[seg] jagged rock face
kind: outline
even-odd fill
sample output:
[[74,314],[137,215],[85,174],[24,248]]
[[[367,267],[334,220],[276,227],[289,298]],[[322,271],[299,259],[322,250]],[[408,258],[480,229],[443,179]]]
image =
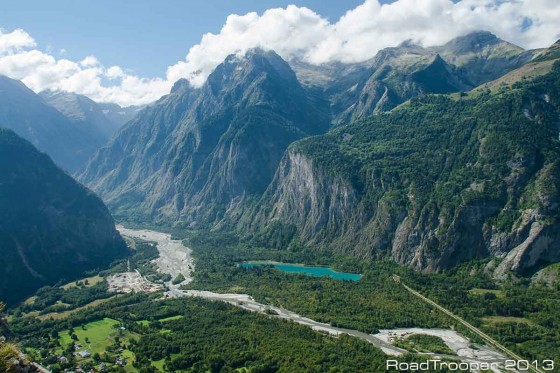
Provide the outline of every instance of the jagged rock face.
[[0,277],[0,298],[9,302],[20,300],[41,286],[55,283],[65,278],[69,280],[83,274],[84,271],[105,266],[118,257],[125,255],[127,251],[126,246],[115,229],[113,219],[100,199],[61,170],[44,154],[39,152],[28,142],[20,138],[12,131],[0,129],[0,252],[2,259],[2,269]]
[[229,211],[240,205],[245,199],[260,196],[270,182],[285,150],[293,141],[326,131],[329,123],[325,104],[308,94],[301,86],[287,63],[274,53],[255,50],[242,57],[230,56],[211,74],[202,88],[194,89],[185,81],[177,82],[170,95],[145,110],[141,116],[127,124],[109,144],[98,152],[80,178],[106,200],[117,216],[139,214],[139,218],[165,222],[181,222],[194,225],[217,223]]
[[40,96],[36,94],[19,81],[0,76],[0,127],[11,129],[19,135],[32,143],[38,148],[50,155],[56,164],[72,173],[85,164],[87,160],[107,139],[96,129],[92,127],[79,125],[69,120],[57,110],[46,103]]
[[239,221],[239,230],[252,230],[272,244],[284,246],[294,239],[361,257],[387,257],[420,270],[437,271],[469,260],[496,256],[503,259],[495,271],[495,276],[502,277],[512,272],[528,274],[560,259],[560,207],[558,189],[560,185],[560,144],[557,137],[560,124],[560,66],[556,66],[548,75],[515,85],[513,89],[494,94],[474,94],[462,99],[432,96],[417,99],[393,112],[332,130],[328,134],[299,141],[290,146],[272,183],[255,210]]

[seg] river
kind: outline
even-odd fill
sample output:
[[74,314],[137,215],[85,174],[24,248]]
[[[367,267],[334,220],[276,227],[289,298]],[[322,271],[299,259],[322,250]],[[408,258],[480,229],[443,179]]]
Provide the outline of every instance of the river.
[[[346,334],[366,341],[381,349],[386,355],[397,356],[407,352],[402,349],[394,346],[390,343],[391,337],[415,334],[427,334],[439,336],[459,357],[463,362],[478,363],[503,363],[507,358],[502,354],[484,345],[478,345],[474,349],[468,339],[453,330],[412,328],[408,329],[382,330],[375,335],[355,330],[336,327],[307,318],[296,313],[282,308],[257,302],[249,294],[240,294],[218,293],[201,290],[181,290],[179,285],[174,285],[168,281],[165,294],[167,298],[192,297],[199,297],[214,301],[226,302],[249,311],[262,313],[270,316],[293,321],[310,327],[314,330],[328,333],[335,336],[342,334]],[[120,233],[124,236],[156,242],[160,257],[154,261],[161,272],[170,274],[174,278],[181,272],[185,277],[183,284],[190,282],[195,267],[190,248],[184,246],[180,240],[172,240],[169,234],[144,229],[138,230],[117,226]],[[439,357],[455,357],[435,354],[426,354],[428,359]]]

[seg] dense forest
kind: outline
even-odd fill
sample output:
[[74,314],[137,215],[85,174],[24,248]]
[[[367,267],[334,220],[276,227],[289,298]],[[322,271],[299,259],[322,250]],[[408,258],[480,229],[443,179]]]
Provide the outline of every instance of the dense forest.
[[258,204],[239,225],[243,234],[249,232],[268,246],[284,247],[294,242],[364,258],[387,257],[420,270],[438,271],[475,259],[505,255],[525,241],[528,248],[506,259],[496,270],[497,275],[505,278],[510,270],[527,276],[560,259],[557,249],[559,226],[558,194],[560,179],[560,152],[558,115],[560,106],[560,66],[557,62],[548,74],[532,79],[522,79],[510,86],[501,86],[450,95],[427,95],[415,98],[389,112],[337,127],[324,135],[306,138],[291,145],[279,167],[274,181]]
[[[260,301],[280,306],[308,317],[337,326],[361,330],[370,333],[380,328],[411,327],[452,327],[476,341],[476,337],[448,318],[411,295],[402,287],[396,286],[391,276],[396,273],[409,285],[478,327],[514,351],[529,359],[560,359],[560,294],[558,285],[552,288],[523,279],[496,282],[484,269],[488,261],[472,262],[441,273],[424,274],[388,261],[357,260],[346,256],[329,256],[316,252],[294,249],[290,251],[264,249],[218,234],[194,234],[186,241],[194,250],[197,261],[197,269],[194,274],[196,280],[187,287],[222,292],[238,292],[250,294]],[[284,273],[270,267],[243,268],[238,265],[243,261],[257,259],[300,263],[328,265],[338,270],[360,272],[365,276],[356,282],[311,277]]]
[[[192,372],[340,372],[385,371],[386,356],[379,350],[367,342],[344,335],[335,338],[312,330],[306,326],[239,309],[235,306],[193,298],[159,301],[144,295],[126,295],[99,306],[87,312],[79,312],[63,320],[19,320],[12,325],[13,331],[22,337],[22,342],[36,358],[57,373],[77,364],[85,370],[102,365],[108,371],[127,371],[154,372],[158,370]],[[91,343],[88,337],[80,338],[81,331],[101,322],[110,322],[114,327],[107,335],[104,351],[96,351],[92,357],[81,359],[74,355],[76,345]],[[133,359],[132,364],[123,366],[115,363],[116,357],[127,356]],[[422,357],[411,354],[402,357],[401,361],[423,361]]]

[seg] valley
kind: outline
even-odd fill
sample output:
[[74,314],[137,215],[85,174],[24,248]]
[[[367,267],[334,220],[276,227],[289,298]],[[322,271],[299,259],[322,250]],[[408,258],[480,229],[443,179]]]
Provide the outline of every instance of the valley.
[[[260,313],[279,318],[293,321],[310,327],[314,330],[323,331],[336,336],[341,334],[345,334],[365,340],[377,347],[387,354],[392,355],[401,355],[407,351],[397,348],[387,342],[387,336],[396,334],[390,330],[383,331],[379,334],[368,334],[355,330],[334,327],[328,324],[318,322],[282,308],[257,302],[249,295],[243,294],[220,293],[201,290],[182,290],[177,286],[171,286],[167,283],[168,290],[164,293],[166,297],[174,298],[183,297],[199,297],[209,300],[226,302],[246,310]],[[188,271],[195,266],[191,261],[178,261],[179,265],[172,268],[168,264],[175,259],[178,253],[191,251],[182,245],[180,241],[172,241],[169,234],[144,229],[140,230],[129,229],[119,226],[119,231],[125,236],[138,238],[155,242],[160,256],[154,261],[161,272],[170,274],[172,278],[183,271]],[[404,334],[409,334],[413,332],[417,334],[424,334],[429,333],[446,336],[450,343],[459,343],[461,348],[454,348],[454,352],[461,350],[460,355],[476,361],[476,357],[481,361],[504,362],[506,358],[486,347],[479,347],[475,350],[468,347],[468,341],[463,337],[450,331],[445,331],[426,329],[412,329]],[[171,246],[175,246],[174,251],[167,250]],[[191,282],[186,279],[185,284]]]
[[[456,17],[437,31],[449,29],[449,35],[435,37],[394,24],[377,37],[354,38],[354,34],[378,32],[366,21],[416,2],[368,0],[333,23],[309,9],[295,5],[242,15],[231,14],[219,34],[206,33],[182,61],[168,67],[164,76],[142,77],[139,69],[156,58],[137,58],[129,70],[100,62],[93,54],[71,62],[76,53],[44,51],[22,28],[7,34],[0,26],[0,373],[124,373],[231,373],[494,372],[541,373],[560,370],[560,43],[555,26],[532,32],[548,21],[527,14],[500,30],[497,17],[487,24],[462,24],[464,15],[528,6],[523,0],[488,0],[486,8],[465,0],[439,0],[424,10]],[[16,67],[34,55],[39,65]],[[437,22],[417,15],[425,28]],[[434,359],[444,366],[419,368]],[[268,19],[257,33],[252,24]],[[516,35],[512,43],[499,36]]]
[[[174,278],[180,273],[185,273],[185,281],[176,285],[170,281],[164,283],[165,289],[157,289],[158,285],[145,279],[149,286],[133,287],[134,292],[150,294],[156,292],[149,302],[159,303],[182,298],[200,298],[213,302],[223,302],[246,311],[259,313],[266,318],[288,320],[309,328],[317,332],[325,333],[335,338],[345,335],[362,340],[378,348],[386,355],[397,357],[411,352],[395,345],[399,341],[414,335],[428,335],[436,337],[450,349],[445,353],[427,352],[431,358],[442,359],[458,359],[464,362],[476,364],[498,364],[503,367],[506,357],[498,352],[482,344],[474,344],[458,332],[447,329],[412,327],[405,329],[383,329],[370,334],[359,330],[333,326],[327,323],[316,321],[277,305],[258,302],[252,296],[242,293],[225,293],[205,290],[185,289],[180,286],[190,284],[196,272],[191,249],[184,246],[180,240],[173,240],[169,234],[146,229],[130,229],[118,225],[119,231],[126,237],[141,241],[154,243],[159,255],[151,260],[160,272]],[[99,322],[91,322],[82,327],[83,331],[77,332],[77,340],[82,341],[79,349],[86,356],[78,359],[84,364],[91,360],[90,355],[106,354],[105,347],[110,346],[109,340],[118,344],[118,340],[108,336],[114,334],[111,330],[112,326],[127,325],[124,321],[104,318],[110,321],[109,329],[104,330]],[[134,367],[129,364],[135,356],[133,352],[126,350],[115,361],[122,361],[127,371],[134,371]],[[130,293],[126,287],[114,288],[111,282],[111,277],[124,275],[132,272],[111,274],[107,279],[109,292]],[[142,334],[133,329],[128,341],[138,341]],[[65,349],[73,342],[67,338],[60,343]],[[234,277],[231,283],[227,284],[230,288],[237,284]],[[340,282],[335,279],[323,279],[328,282]],[[385,281],[393,282],[393,277],[387,277]],[[165,320],[180,319],[178,317],[169,317]],[[306,282],[306,276],[297,280]],[[98,363],[107,359],[96,358]],[[167,333],[174,333],[171,327]],[[61,349],[57,354],[63,357]],[[51,322],[57,319],[51,316]],[[60,335],[64,336],[66,332],[62,331]],[[255,268],[248,268],[249,273]],[[143,276],[136,270],[137,275]],[[101,307],[94,306],[93,310]],[[124,334],[129,335],[128,329]],[[101,347],[95,347],[98,343]]]

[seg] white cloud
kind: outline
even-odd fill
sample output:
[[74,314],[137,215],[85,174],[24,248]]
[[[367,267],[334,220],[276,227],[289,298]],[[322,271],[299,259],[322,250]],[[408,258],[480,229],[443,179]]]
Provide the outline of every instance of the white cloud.
[[347,12],[337,23],[331,23],[309,9],[289,6],[285,9],[269,9],[260,16],[252,12],[244,16],[232,15],[228,17],[224,26],[218,34],[205,34],[199,44],[191,48],[185,60],[169,67],[167,73],[168,79],[187,78],[196,86],[201,85],[214,68],[230,53],[243,53],[250,48],[262,47],[274,50],[286,59],[296,57],[317,64],[333,61],[357,62],[372,58],[382,48],[394,46],[411,39],[426,46],[440,45],[456,37],[473,31],[488,30],[502,38],[526,48],[547,47],[560,37],[560,1],[553,0],[463,0],[456,3],[451,0],[399,0],[383,5],[377,0],[366,0],[363,4]]
[[[0,73],[21,80],[36,91],[47,89],[67,90],[86,95],[97,101],[115,102],[124,105],[148,103],[167,93],[174,82],[180,78],[186,78],[195,86],[201,86],[216,66],[231,53],[241,54],[254,47],[274,50],[286,59],[297,57],[316,64],[333,61],[356,62],[371,58],[381,49],[411,39],[426,46],[442,44],[455,37],[477,30],[488,30],[502,38],[526,48],[546,47],[560,38],[560,0],[463,0],[456,2],[449,0],[399,0],[383,5],[377,0],[366,0],[363,4],[349,11],[334,24],[309,9],[292,5],[285,8],[270,9],[261,14],[229,15],[219,34],[208,33],[202,36],[201,42],[190,49],[185,59],[167,68],[165,78],[143,78],[128,74],[119,66],[104,67],[93,54],[78,62],[53,57],[50,53],[39,50],[33,38],[23,30],[18,29],[8,33],[0,30]],[[67,53],[61,49],[60,57]]]
[[85,68],[89,68],[92,67],[97,66],[100,64],[96,57],[92,55],[90,55],[86,57],[81,61],[80,60],[80,65]]
[[17,29],[10,33],[4,33],[2,29],[0,29],[0,56],[7,54],[14,53],[24,48],[35,47],[36,43],[32,37],[28,33],[21,29]]
[[[56,58],[48,52],[35,49],[36,43],[25,31],[17,29],[10,33],[0,32],[0,73],[15,79],[21,80],[29,87],[37,92],[48,89],[68,91],[86,95],[99,102],[114,102],[124,106],[136,104],[144,104],[152,102],[169,92],[173,83],[161,78],[148,79],[126,74],[120,67],[116,66],[105,68],[95,56],[89,55],[80,61],[76,62],[63,58]],[[59,54],[63,56],[67,51],[61,50]],[[104,80],[111,81],[110,85],[104,84]]]

